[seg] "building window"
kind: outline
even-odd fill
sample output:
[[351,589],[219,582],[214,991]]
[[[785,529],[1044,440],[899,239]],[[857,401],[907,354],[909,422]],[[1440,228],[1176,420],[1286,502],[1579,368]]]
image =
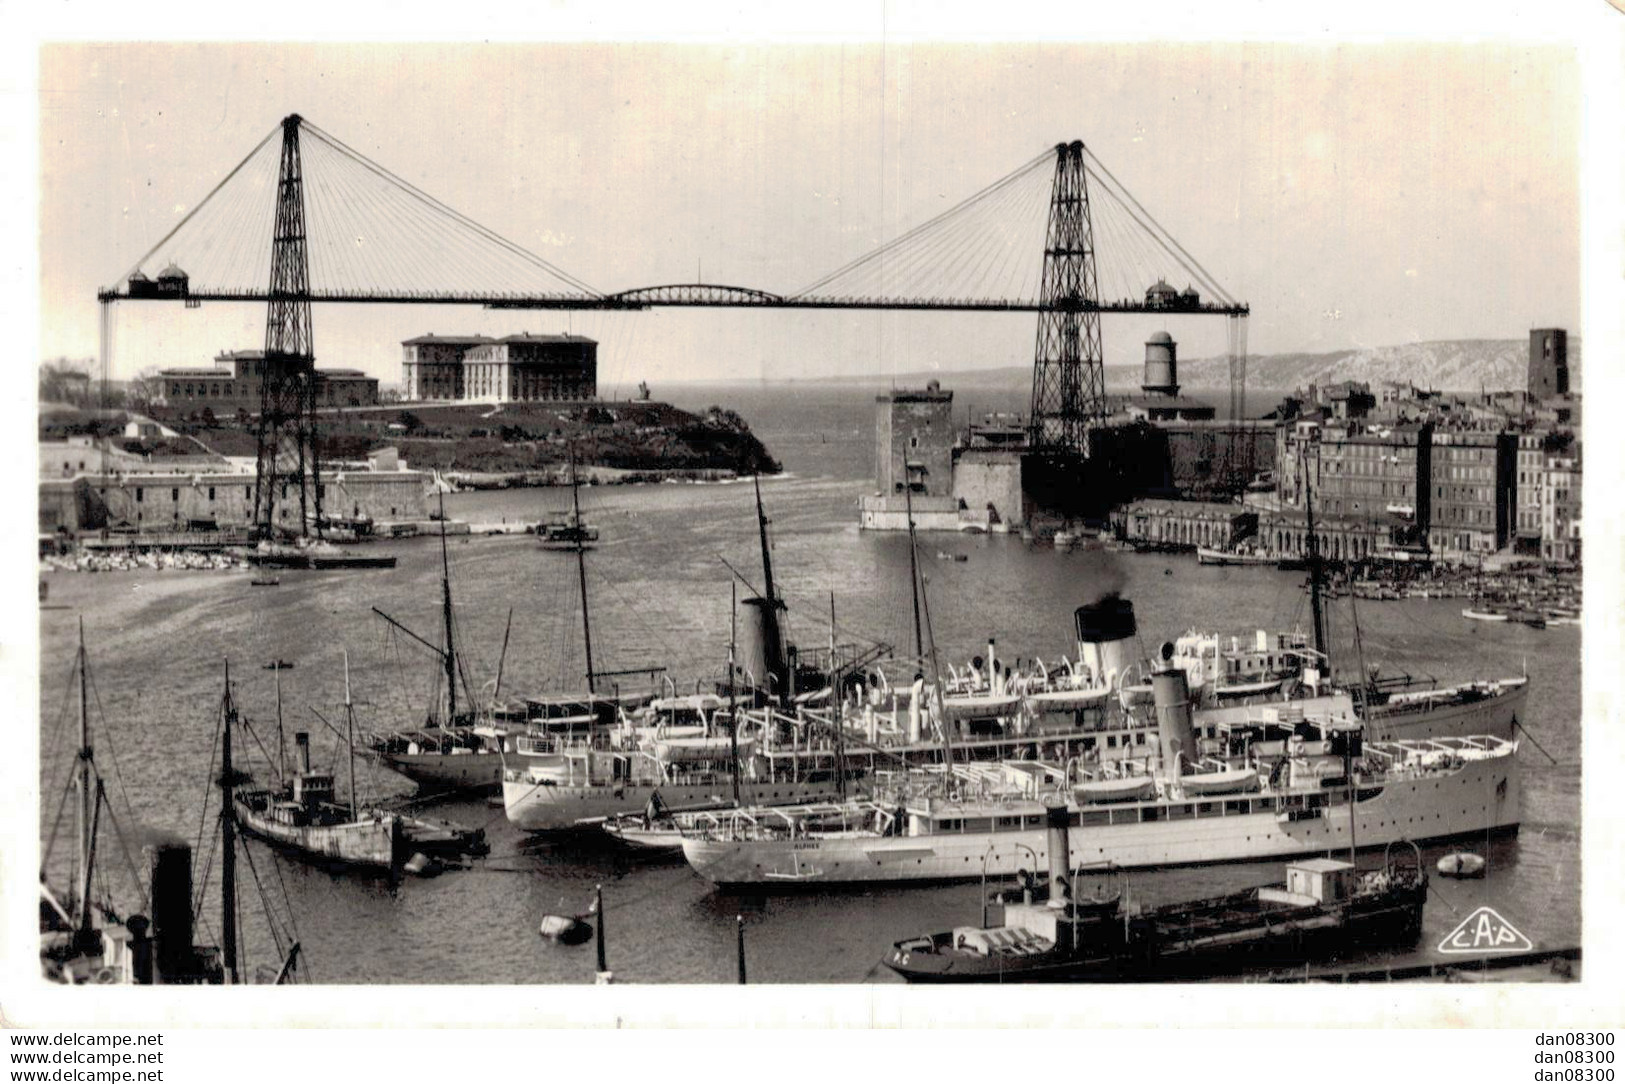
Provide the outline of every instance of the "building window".
[[137,503],[144,503],[144,488],[138,487],[136,490],[136,499]]
[[215,487],[212,486],[208,488],[208,500],[212,502],[216,499]]

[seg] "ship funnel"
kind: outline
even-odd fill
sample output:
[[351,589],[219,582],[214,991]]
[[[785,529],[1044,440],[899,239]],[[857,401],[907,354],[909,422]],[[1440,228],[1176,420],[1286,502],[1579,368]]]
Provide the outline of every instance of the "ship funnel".
[[1114,687],[1122,675],[1134,661],[1132,649],[1137,630],[1132,603],[1114,595],[1075,609],[1074,616],[1079,660],[1095,680],[1109,680]]
[[1192,709],[1186,672],[1172,664],[1174,652],[1172,644],[1164,643],[1161,650],[1162,666],[1152,674],[1152,691],[1157,723],[1159,748],[1165,773],[1172,779],[1182,775],[1183,767],[1194,765],[1197,755],[1192,722]]
[[147,848],[151,885],[152,956],[156,967],[156,981],[178,981],[194,972],[194,933],[192,909],[192,892],[191,847],[184,842],[174,841],[152,844]]
[[737,658],[740,668],[753,676],[758,688],[763,692],[776,697],[786,697],[790,695],[788,670],[780,618],[782,605],[775,600],[757,597],[742,600]]
[[1069,810],[1065,804],[1046,805],[1047,844],[1049,864],[1049,886],[1048,907],[1063,908],[1070,898],[1071,887],[1068,879],[1070,871],[1069,838]]
[[295,733],[295,741],[300,773],[307,774],[311,772],[309,733],[300,731]]

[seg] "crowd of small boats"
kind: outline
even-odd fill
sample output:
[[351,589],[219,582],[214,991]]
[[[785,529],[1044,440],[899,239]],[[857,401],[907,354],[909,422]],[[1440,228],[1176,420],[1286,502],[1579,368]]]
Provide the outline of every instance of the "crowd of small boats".
[[[639,692],[595,688],[584,563],[580,573],[587,668],[582,692],[501,698],[501,679],[483,703],[464,690],[455,641],[449,564],[442,535],[442,635],[438,644],[375,612],[433,652],[446,695],[418,724],[365,733],[356,728],[347,674],[342,746],[350,764],[345,798],[333,773],[312,769],[308,735],[296,734],[293,758],[284,757],[279,690],[275,750],[262,783],[232,769],[231,735],[245,729],[226,683],[221,720],[223,824],[310,861],[401,876],[465,867],[486,851],[484,834],[361,797],[353,759],[366,755],[435,793],[496,792],[509,822],[527,833],[588,833],[633,851],[681,854],[700,875],[723,887],[760,889],[1030,877],[1048,863],[1046,898],[1009,903],[981,925],[899,942],[886,964],[910,980],[1185,976],[1217,946],[1262,946],[1296,955],[1351,937],[1397,943],[1415,935],[1426,878],[1421,869],[1361,868],[1358,850],[1515,831],[1519,822],[1518,717],[1530,690],[1522,675],[1449,686],[1333,682],[1318,617],[1314,634],[1260,630],[1243,637],[1190,629],[1144,659],[1131,601],[1111,595],[1075,609],[1072,651],[1052,660],[1000,658],[996,638],[964,665],[940,664],[926,624],[906,657],[879,643],[798,650],[786,643],[758,489],[764,591],[736,603],[740,628],[719,681],[683,694],[666,682]],[[1082,871],[1290,859],[1287,884],[1171,908],[1131,909],[1119,895],[1087,901],[1069,895]],[[87,880],[48,910],[72,928],[46,952],[57,975],[82,982],[66,961],[90,946]],[[593,532],[574,503],[557,542],[582,562]],[[95,817],[81,824],[83,867],[94,861]],[[1466,877],[1470,853],[1441,874]],[[1347,850],[1347,864],[1318,857]]]

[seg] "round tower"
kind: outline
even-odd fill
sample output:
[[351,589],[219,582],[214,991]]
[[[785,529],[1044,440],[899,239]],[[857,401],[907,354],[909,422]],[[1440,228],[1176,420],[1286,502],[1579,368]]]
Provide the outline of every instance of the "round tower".
[[1174,396],[1178,394],[1176,343],[1166,331],[1160,331],[1152,334],[1145,344],[1145,358],[1142,391],[1148,395],[1163,395]]

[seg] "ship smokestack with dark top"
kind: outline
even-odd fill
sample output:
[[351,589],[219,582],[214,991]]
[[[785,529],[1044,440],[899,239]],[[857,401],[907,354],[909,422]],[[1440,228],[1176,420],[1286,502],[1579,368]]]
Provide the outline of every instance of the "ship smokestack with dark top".
[[741,600],[741,614],[738,662],[741,669],[762,693],[782,698],[790,695],[788,671],[780,617],[783,607],[777,600],[757,597]]
[[1065,804],[1046,805],[1047,846],[1049,865],[1049,889],[1048,906],[1052,908],[1064,907],[1070,895],[1069,875],[1070,871],[1069,838],[1069,810]]
[[1114,687],[1134,660],[1132,648],[1137,631],[1132,602],[1114,594],[1077,608],[1074,614],[1079,660],[1097,679],[1104,678]]
[[308,774],[311,770],[309,736],[308,732],[296,732],[295,737],[297,760],[301,774]]
[[1164,771],[1173,778],[1182,774],[1185,767],[1194,766],[1197,758],[1187,677],[1184,670],[1172,665],[1174,651],[1172,643],[1163,643],[1161,651],[1161,664],[1152,676],[1152,690],[1158,730],[1158,740]]
[[158,981],[171,982],[182,981],[196,971],[192,906],[191,847],[180,840],[150,844],[147,849],[151,882],[152,959],[156,966]]

